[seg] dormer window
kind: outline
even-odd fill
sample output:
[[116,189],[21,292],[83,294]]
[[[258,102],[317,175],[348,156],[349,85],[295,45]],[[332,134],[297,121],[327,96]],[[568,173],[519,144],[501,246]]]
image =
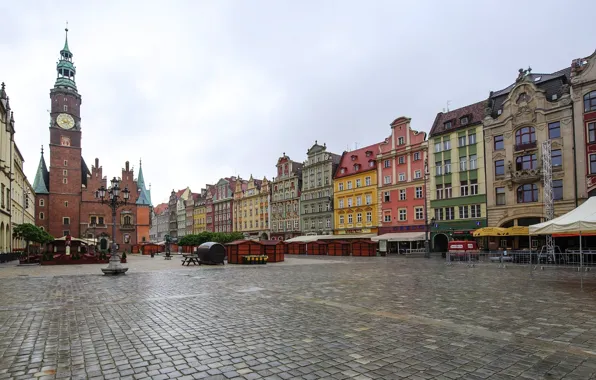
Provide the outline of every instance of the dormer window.
[[460,118],[460,125],[462,125],[463,126],[468,124],[469,120],[468,116],[464,116]]
[[375,162],[374,160],[370,160],[369,163],[369,167],[374,167],[375,163]]
[[351,157],[352,161],[354,161],[358,158],[357,157],[356,155],[352,155]]
[[345,172],[345,168],[341,168],[340,171],[341,174],[344,174]]
[[370,157],[371,156],[373,152],[371,151],[367,151],[366,152],[365,151],[366,157]]
[[444,128],[446,129],[450,129],[452,126],[452,122],[450,121],[448,121],[444,123]]
[[360,165],[359,164],[355,164],[354,166],[354,170],[357,171],[360,169]]
[[502,113],[502,109],[498,109],[500,110],[497,110],[497,115],[501,115]]

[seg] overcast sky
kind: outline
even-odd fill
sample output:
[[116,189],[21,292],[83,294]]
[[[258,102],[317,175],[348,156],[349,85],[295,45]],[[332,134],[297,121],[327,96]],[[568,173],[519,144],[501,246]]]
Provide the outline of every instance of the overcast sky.
[[126,159],[137,169],[142,157],[145,180],[152,185],[153,205],[166,201],[171,190],[190,187],[194,192],[226,175],[273,177],[277,158],[284,152],[297,161],[304,161],[307,149],[317,140],[335,153],[379,142],[390,134],[390,122],[400,116],[412,117],[412,128],[428,132],[437,113],[448,105],[452,110],[487,98],[489,91],[504,88],[515,80],[518,68],[531,66],[536,73],[557,71],[569,65],[572,59],[590,55],[596,48],[594,20],[596,1],[472,1],[378,1],[239,0],[233,1],[23,1],[1,3],[0,81],[5,81],[16,121],[16,140],[25,160],[25,172],[32,183],[43,145],[47,148],[49,141],[49,91],[56,79],[55,67],[64,41],[65,20],[69,20],[69,44],[77,70],[76,82],[82,101],[83,156],[90,167],[98,156],[106,176],[119,175]]

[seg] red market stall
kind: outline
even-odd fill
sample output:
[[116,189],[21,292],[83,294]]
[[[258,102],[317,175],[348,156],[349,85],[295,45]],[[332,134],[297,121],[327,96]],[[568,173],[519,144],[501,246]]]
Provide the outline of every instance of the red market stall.
[[232,242],[225,245],[229,264],[242,264],[242,256],[251,255],[261,255],[262,249],[262,245],[260,242],[251,240],[239,240]]
[[284,242],[276,240],[260,240],[261,246],[261,254],[268,256],[267,262],[279,262],[284,261],[284,253],[286,244]]
[[304,242],[288,242],[287,245],[287,253],[290,254],[306,254],[306,243]]
[[352,256],[376,256],[377,252],[377,243],[369,240],[359,240],[351,242],[351,248]]
[[351,245],[349,242],[341,240],[332,240],[327,243],[327,254],[330,256],[350,256],[350,251]]
[[306,245],[307,254],[310,255],[327,255],[327,248],[328,244],[326,242],[322,241],[311,241],[313,242],[308,242]]

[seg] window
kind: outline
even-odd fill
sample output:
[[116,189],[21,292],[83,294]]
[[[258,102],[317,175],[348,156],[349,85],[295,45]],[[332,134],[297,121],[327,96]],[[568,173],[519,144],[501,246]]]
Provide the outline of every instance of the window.
[[96,225],[97,223],[97,217],[95,216],[91,216],[90,219],[90,224],[92,225]]
[[538,189],[536,184],[525,184],[518,187],[517,190],[517,203],[529,203],[538,201]]
[[559,148],[559,150],[552,150],[551,153],[552,166],[554,167],[557,166],[562,166],[562,152]]
[[[355,164],[354,167],[354,171],[358,171],[360,168],[360,164]],[[320,186],[320,183],[319,184]]]
[[595,143],[596,141],[596,122],[591,122],[593,123],[588,123],[588,142],[591,143]]
[[356,206],[361,206],[362,204],[362,198],[361,196],[357,196],[356,199]]
[[548,129],[549,139],[552,139],[561,137],[560,128],[560,122],[556,121],[558,122],[553,122],[548,124]]
[[356,214],[357,218],[357,223],[361,223],[362,221],[362,213],[358,213]]
[[424,219],[424,215],[423,208],[421,207],[416,207],[415,210],[415,218],[416,220],[420,220]]
[[448,139],[444,140],[443,144],[444,148],[444,150],[449,150],[451,149],[450,145],[450,141],[451,140]]
[[503,135],[498,135],[494,137],[494,150],[503,150],[504,148],[504,140]]
[[375,161],[371,160],[369,162],[369,167],[374,167],[375,163]]
[[413,160],[416,161],[420,160],[420,152],[415,152],[413,156]]
[[341,215],[339,217],[339,224],[344,224],[344,217],[345,216]]
[[438,176],[443,174],[442,167],[442,163],[441,161],[437,161],[436,163],[435,161],[435,165],[436,175]]
[[100,225],[104,225],[104,217],[100,216],[99,218],[98,216],[98,224]]
[[443,199],[444,195],[443,189],[443,185],[436,185],[436,199]]
[[299,220],[295,220],[294,223],[294,230],[299,230]]
[[463,126],[468,124],[469,120],[467,116],[464,116],[460,118],[460,125],[462,125]]
[[348,214],[348,224],[352,224],[353,222],[353,216],[352,214]]
[[40,199],[39,201],[39,205],[40,207],[44,207],[45,203],[44,199]]
[[42,220],[45,218],[44,212],[40,212],[39,215],[39,219]]
[[368,193],[365,197],[367,198],[365,198],[366,202],[366,205],[371,205],[372,203],[372,196],[369,194]]
[[357,179],[355,182],[356,188],[362,187],[361,186],[361,179]]
[[556,200],[562,200],[563,198],[563,180],[553,180],[552,183],[553,195],[553,199]]
[[399,164],[405,164],[405,156],[400,156],[398,159]]
[[406,179],[405,173],[399,173],[399,181],[405,181]]
[[477,169],[477,155],[474,154],[469,156],[469,169],[471,170],[473,170]]
[[451,121],[448,121],[444,123],[444,128],[446,129],[450,129],[452,125]]
[[63,225],[69,225],[70,223],[70,218],[68,217],[63,217]]
[[391,167],[391,165],[390,160],[384,160],[384,167],[387,168]]
[[466,142],[467,140],[465,134],[464,136],[460,136],[458,139],[458,145],[459,147],[463,147],[466,146]]
[[587,112],[596,111],[596,91],[592,91],[584,96],[584,112]]
[[526,170],[533,169],[537,167],[537,158],[536,154],[529,154],[531,155],[518,156],[516,159],[516,170]]
[[385,211],[384,214],[384,222],[391,222],[391,215],[390,211]]
[[451,183],[448,183],[444,184],[444,193],[445,199],[449,199],[452,198],[452,190]]
[[468,135],[469,145],[473,145],[476,144],[476,134],[474,133]]
[[63,184],[67,184],[67,178],[63,178]]
[[352,189],[352,181],[347,181],[347,188],[348,190]]
[[455,214],[454,207],[446,207],[445,210],[445,220],[454,220],[455,218]]
[[64,160],[64,166],[67,166],[68,162],[67,160]]
[[64,105],[63,108],[63,109],[66,113],[68,110],[68,105]]
[[416,187],[415,190],[415,198],[420,199],[418,198],[422,198],[422,187]]
[[497,160],[494,162],[495,168],[495,175],[497,176],[504,175],[505,173],[505,169],[504,160]]
[[460,171],[466,171],[467,169],[467,157],[465,156],[461,157],[460,158]]
[[470,195],[477,195],[478,193],[478,184],[476,179],[472,179],[474,180],[470,180],[470,184],[469,187],[470,191]]
[[596,154],[591,154],[590,157],[590,174],[596,174]]
[[451,172],[451,160],[445,160],[444,163],[444,173],[446,174],[450,174]]
[[515,134],[516,141],[516,145],[521,145],[533,143],[536,141],[535,130],[533,127],[525,127],[518,129]]
[[344,189],[343,183],[341,182],[339,183],[338,184],[338,191],[343,191]]
[[405,209],[400,209],[399,212],[399,220],[402,221],[406,221],[407,219],[407,210]]
[[63,232],[63,236],[68,236],[70,235],[70,231],[68,230],[64,230]]
[[470,208],[470,217],[473,218],[481,218],[481,205],[471,205]]
[[68,207],[68,201],[64,201],[64,206],[67,207]]
[[467,196],[469,195],[468,190],[468,185],[467,181],[461,181],[460,188],[460,196]]
[[399,198],[401,201],[406,200],[406,190],[404,189],[400,189],[399,192]]
[[366,222],[368,223],[372,222],[372,213],[373,212],[369,211],[367,212],[366,213]]
[[348,198],[347,201],[347,205],[348,207],[352,207],[353,204],[352,199],[353,198]]
[[437,220],[444,220],[444,216],[443,209],[441,208],[436,208],[434,211],[436,221]]
[[421,172],[420,170],[416,170],[414,173],[414,178],[416,179],[420,179],[421,177]]
[[331,226],[331,220],[328,218],[326,221],[326,228],[330,228]]
[[404,143],[404,139],[403,137],[399,137],[398,140],[398,145],[404,145],[405,141]]
[[384,179],[384,184],[390,184],[391,182],[391,176],[385,176]]
[[339,201],[339,208],[343,208],[344,206],[344,201],[345,200],[341,199]]
[[435,153],[441,152],[442,150],[442,144],[439,140],[438,142],[435,142]]
[[469,209],[467,205],[463,205],[465,206],[459,206],[459,219],[465,219],[469,218]]
[[366,177],[365,180],[365,186],[370,186],[371,184],[371,177]]
[[390,193],[389,191],[385,191],[384,194],[384,202],[389,202],[390,200]]

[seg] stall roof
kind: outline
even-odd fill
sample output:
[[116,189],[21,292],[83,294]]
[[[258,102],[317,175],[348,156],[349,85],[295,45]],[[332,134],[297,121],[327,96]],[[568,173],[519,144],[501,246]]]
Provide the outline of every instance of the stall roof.
[[578,207],[563,215],[545,222],[529,226],[529,235],[569,234],[590,233],[596,232],[596,195],[587,199],[588,200]]
[[397,241],[404,242],[417,241],[421,241],[425,240],[425,232],[404,232],[402,233],[389,233],[373,237],[371,240],[374,241],[386,240],[387,241]]
[[340,239],[344,240],[349,239],[370,239],[376,236],[375,234],[357,234],[347,235],[316,235],[300,236],[289,239],[284,242],[288,243],[297,242],[301,242],[305,243],[314,241],[319,240],[333,240]]

